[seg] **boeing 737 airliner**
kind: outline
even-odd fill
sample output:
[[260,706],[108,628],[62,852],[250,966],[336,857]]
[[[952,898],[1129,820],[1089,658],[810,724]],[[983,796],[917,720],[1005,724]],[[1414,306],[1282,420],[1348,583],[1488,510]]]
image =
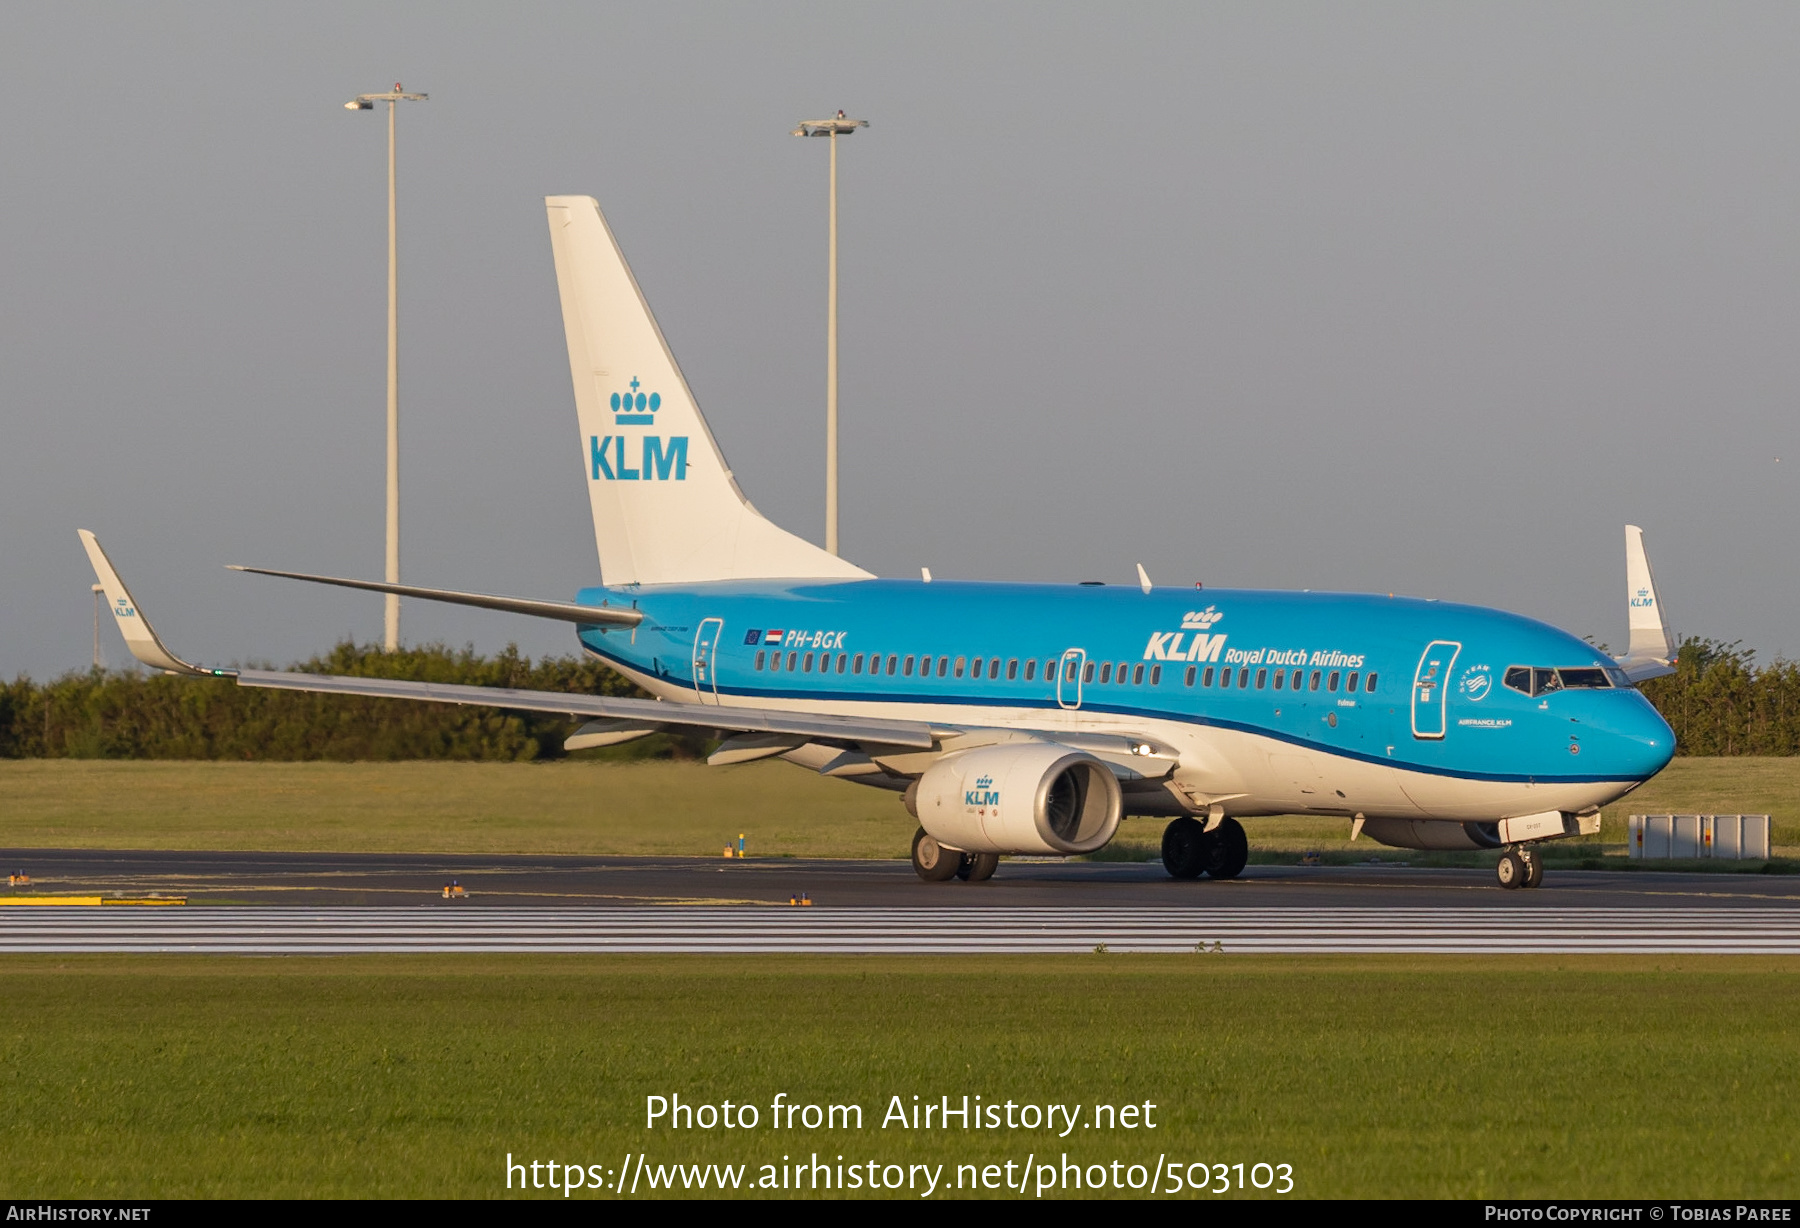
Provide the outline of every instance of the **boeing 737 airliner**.
[[1003,854],[1080,855],[1106,846],[1126,816],[1163,816],[1162,861],[1175,878],[1236,877],[1249,856],[1243,819],[1280,814],[1333,815],[1386,845],[1422,849],[1498,849],[1501,887],[1537,886],[1540,842],[1599,830],[1599,810],[1662,770],[1674,752],[1673,732],[1632,684],[1672,670],[1673,647],[1638,528],[1626,527],[1630,650],[1617,660],[1547,624],[1493,609],[1388,596],[1155,588],[1143,571],[1131,587],[882,580],[765,520],[741,493],[594,199],[553,196],[546,201],[603,585],[560,603],[274,571],[263,573],[573,622],[581,646],[656,697],[641,700],[190,665],[165,649],[91,533],[80,533],[127,643],[140,662],[170,672],[233,679],[239,685],[486,705],[587,718],[565,744],[572,749],[614,744],[683,725],[726,733],[712,764],[779,757],[810,771],[892,791],[917,820],[912,863],[923,880],[987,879]]

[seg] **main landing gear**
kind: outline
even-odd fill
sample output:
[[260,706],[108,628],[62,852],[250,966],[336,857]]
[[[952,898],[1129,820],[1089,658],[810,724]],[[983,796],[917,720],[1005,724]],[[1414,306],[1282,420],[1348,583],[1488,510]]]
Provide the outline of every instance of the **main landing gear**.
[[1248,862],[1247,837],[1240,823],[1232,819],[1225,818],[1209,833],[1198,820],[1181,816],[1173,820],[1165,830],[1162,841],[1162,860],[1168,873],[1176,879],[1194,879],[1205,873],[1216,879],[1228,879],[1237,877]]
[[1506,849],[1496,866],[1497,881],[1503,889],[1535,888],[1541,885],[1543,877],[1543,863],[1541,854],[1530,845],[1521,845]]
[[915,835],[912,846],[912,865],[919,877],[926,882],[944,882],[954,877],[969,882],[982,882],[992,877],[998,867],[999,853],[967,853],[942,846],[921,827]]

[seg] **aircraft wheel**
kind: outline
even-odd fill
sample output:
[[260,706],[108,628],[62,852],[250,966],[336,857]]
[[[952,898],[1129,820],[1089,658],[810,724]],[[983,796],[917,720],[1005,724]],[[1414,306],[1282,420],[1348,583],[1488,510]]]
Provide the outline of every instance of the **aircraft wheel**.
[[941,845],[921,827],[915,835],[912,846],[912,863],[915,871],[922,880],[929,882],[943,882],[957,875],[962,863],[963,855],[960,851],[948,849]]
[[1212,844],[1206,866],[1207,874],[1216,879],[1231,879],[1237,877],[1247,865],[1249,851],[1246,832],[1236,820],[1226,818],[1209,834]]
[[1544,875],[1543,857],[1541,853],[1535,850],[1521,850],[1521,854],[1526,866],[1526,877],[1523,885],[1527,888],[1536,888],[1541,885]]
[[1496,867],[1497,882],[1504,889],[1511,890],[1518,889],[1524,885],[1528,873],[1525,860],[1518,852],[1510,849],[1503,853]]
[[1210,850],[1213,843],[1200,822],[1188,817],[1177,817],[1168,824],[1162,837],[1161,856],[1167,873],[1175,879],[1195,879],[1205,870]]
[[992,877],[997,869],[999,853],[964,853],[956,877],[968,882],[982,882]]

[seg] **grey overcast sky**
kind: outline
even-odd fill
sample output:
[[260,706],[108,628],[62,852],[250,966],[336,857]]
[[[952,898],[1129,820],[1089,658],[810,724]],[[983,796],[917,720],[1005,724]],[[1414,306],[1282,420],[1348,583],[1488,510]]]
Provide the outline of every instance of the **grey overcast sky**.
[[[1390,591],[1505,606],[1618,645],[1625,631],[1622,524],[1642,524],[1677,629],[1797,656],[1800,345],[1800,7],[1792,4],[1183,4],[99,5],[61,1],[0,6],[0,672],[48,676],[88,662],[91,578],[74,530],[96,529],[174,650],[202,659],[290,661],[380,630],[380,598],[224,572],[230,562],[378,577],[383,563],[384,122],[341,103],[397,81],[432,98],[401,113],[404,571],[411,582],[562,599],[598,577],[542,198],[572,191],[599,197],[743,487],[766,515],[822,539],[825,148],[787,135],[795,121],[842,108],[873,123],[841,147],[844,553],[880,574],[1129,583],[1140,560],[1158,583]],[[408,602],[405,638],[568,653],[574,638],[562,625]]]

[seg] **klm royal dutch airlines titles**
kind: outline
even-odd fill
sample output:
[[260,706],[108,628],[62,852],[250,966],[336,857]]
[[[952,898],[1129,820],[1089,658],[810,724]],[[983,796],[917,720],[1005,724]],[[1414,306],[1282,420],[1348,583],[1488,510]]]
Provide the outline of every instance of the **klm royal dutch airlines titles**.
[[1381,596],[1157,589],[1144,573],[1133,587],[959,583],[881,579],[769,523],[743,498],[595,200],[552,196],[546,204],[602,584],[565,603],[280,572],[269,574],[563,620],[574,625],[581,646],[656,697],[640,700],[191,666],[161,644],[91,533],[81,535],[133,653],[155,668],[232,679],[239,685],[397,697],[561,713],[584,720],[566,742],[573,749],[613,744],[682,726],[725,731],[712,763],[780,757],[801,769],[892,792],[917,822],[912,861],[922,879],[985,879],[1003,854],[1078,855],[1104,847],[1127,817],[1163,819],[1163,863],[1176,878],[1233,877],[1247,864],[1246,819],[1288,813],[1337,816],[1353,831],[1402,848],[1499,849],[1498,882],[1511,888],[1541,881],[1540,843],[1598,829],[1599,809],[1655,775],[1673,755],[1673,735],[1632,683],[1670,670],[1673,651],[1639,530],[1626,528],[1629,651],[1617,660],[1544,623],[1493,609]]

